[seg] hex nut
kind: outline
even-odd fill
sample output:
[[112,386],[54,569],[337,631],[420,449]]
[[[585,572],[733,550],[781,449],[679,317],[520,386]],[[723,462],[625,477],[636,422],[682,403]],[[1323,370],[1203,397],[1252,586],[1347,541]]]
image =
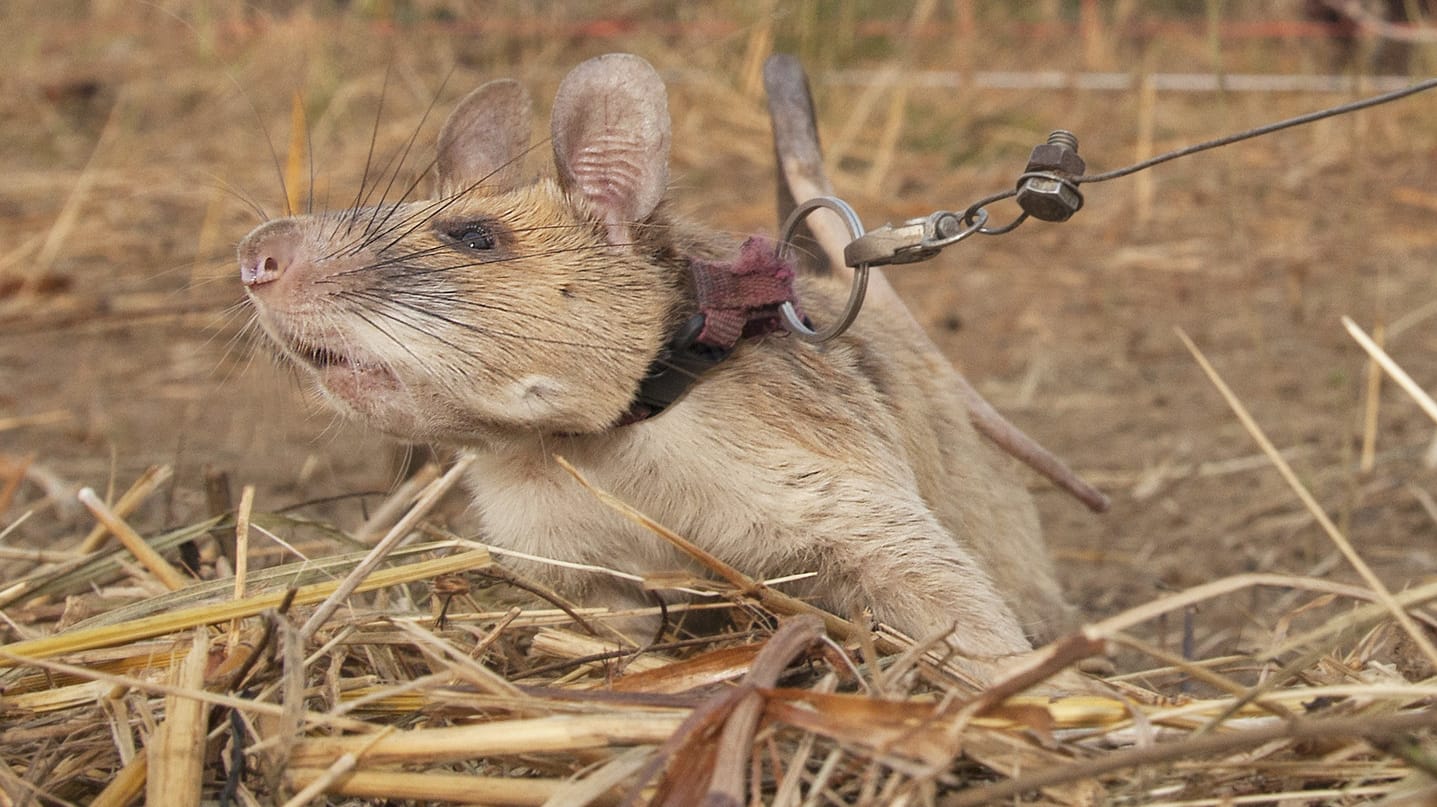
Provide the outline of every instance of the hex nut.
[[1033,150],[1025,172],[1050,171],[1067,175],[1071,177],[1082,176],[1086,168],[1084,160],[1075,152],[1063,145],[1048,143],[1036,145]]
[[1071,184],[1046,177],[1035,176],[1025,179],[1018,189],[1015,199],[1022,209],[1034,217],[1048,222],[1061,222],[1067,220],[1083,206],[1082,194]]

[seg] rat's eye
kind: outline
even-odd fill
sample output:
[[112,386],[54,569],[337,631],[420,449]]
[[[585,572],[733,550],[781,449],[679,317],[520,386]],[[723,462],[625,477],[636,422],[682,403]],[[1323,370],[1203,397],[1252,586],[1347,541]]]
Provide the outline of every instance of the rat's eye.
[[495,237],[489,226],[482,222],[467,222],[456,226],[447,233],[450,237],[470,250],[481,251],[493,249],[495,245]]

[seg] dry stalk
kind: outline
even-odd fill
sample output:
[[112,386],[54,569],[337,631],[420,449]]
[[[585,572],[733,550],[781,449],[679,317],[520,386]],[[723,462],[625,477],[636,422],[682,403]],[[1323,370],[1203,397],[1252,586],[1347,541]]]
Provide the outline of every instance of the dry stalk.
[[248,555],[250,526],[255,490],[254,485],[245,485],[242,491],[240,502],[236,511],[235,528],[236,543],[234,593],[234,599],[239,600],[245,598],[248,573]]
[[565,715],[497,721],[479,724],[394,731],[375,741],[368,737],[306,737],[296,743],[290,762],[297,767],[327,766],[344,753],[356,753],[366,765],[452,762],[491,756],[568,752],[628,745],[656,744],[665,741],[683,721],[683,713],[651,710],[630,710],[609,714]]
[[[112,509],[115,516],[122,519],[127,517],[161,485],[172,477],[172,467],[167,466],[151,466],[134,481],[131,486],[116,502]],[[87,554],[102,547],[109,532],[108,526],[103,521],[94,527],[81,543],[76,551],[81,554]]]
[[[253,485],[245,485],[242,491],[240,502],[235,512],[235,538],[233,558],[234,562],[234,580],[233,599],[244,600],[248,578],[249,540],[251,519],[255,489]],[[232,653],[241,636],[239,620],[233,620],[229,629],[229,649]]]
[[[1288,639],[1269,650],[1269,656],[1278,657],[1295,649],[1315,645],[1335,635],[1369,626],[1389,614],[1389,608],[1384,603],[1374,603],[1357,609],[1308,632]],[[1402,592],[1394,597],[1402,606],[1414,608],[1437,599],[1437,580]],[[1424,615],[1423,621],[1431,626],[1431,617]]]
[[374,510],[372,514],[354,533],[354,538],[362,544],[371,545],[382,530],[396,522],[409,507],[414,504],[427,487],[440,477],[440,466],[434,463],[427,463],[402,483]]
[[130,526],[100,500],[93,490],[87,487],[79,491],[77,498],[141,563],[148,570],[163,584],[172,591],[183,589],[190,580],[161,556]]
[[314,612],[300,629],[300,635],[306,639],[312,636],[378,567],[388,554],[410,535],[418,523],[457,481],[473,462],[473,454],[462,454],[443,477],[436,480],[425,489],[413,506],[333,592]]
[[[749,577],[700,547],[650,518],[611,494],[593,485],[566,459],[556,455],[554,459],[588,491],[604,504],[635,523],[649,530],[689,555],[734,587],[740,593],[755,600],[766,609],[781,615],[807,614],[821,619],[828,633],[846,639],[857,637],[854,626],[849,622],[797,599],[776,591]],[[882,649],[886,652],[899,652],[902,648],[895,643],[884,641]]]
[[[145,692],[156,695],[186,697],[214,706],[222,706],[244,712],[279,717],[282,713],[282,707],[275,704],[144,680],[139,678],[112,674],[47,659],[14,657],[0,646],[0,658],[14,664],[23,663],[54,672],[62,673],[86,680],[104,682],[112,686]],[[377,728],[366,722],[306,711],[304,716],[307,724],[331,727],[335,729],[372,733]]]
[[58,409],[26,415],[17,415],[0,417],[0,432],[33,426],[50,425],[65,422],[73,418],[75,414],[68,410]]
[[806,615],[796,617],[783,623],[759,653],[743,683],[746,694],[736,703],[725,724],[720,736],[706,803],[738,805],[744,803],[745,761],[750,755],[759,721],[766,699],[761,690],[775,687],[781,674],[800,654],[822,638],[824,625],[821,620]]
[[90,807],[127,807],[137,799],[145,789],[148,773],[148,755],[142,754],[135,756],[110,778],[109,784],[90,802]]
[[[907,110],[910,87],[906,82],[897,82],[887,90],[889,104],[887,113],[864,185],[864,190],[871,194],[880,194],[885,179],[891,171],[904,128],[908,120]],[[907,24],[906,36],[912,37],[928,25],[938,4],[935,0],[921,0],[916,3]],[[902,73],[911,69],[911,51],[903,50],[904,56],[889,67]]]
[[165,720],[157,729],[147,748],[148,764],[147,800],[149,804],[163,804],[178,807],[196,807],[200,804],[203,767],[206,744],[208,706],[193,695],[204,690],[205,669],[208,659],[209,637],[204,628],[196,628],[189,653],[172,675],[176,691],[165,698]]
[[[349,772],[339,772],[332,769],[292,768],[286,772],[287,781],[294,786],[303,785],[307,801],[292,800],[289,804],[304,804],[323,794],[390,801],[407,799],[430,802],[478,803],[519,807],[544,805],[566,790],[569,784],[566,780],[466,775],[435,771],[413,772],[368,769]],[[601,805],[615,805],[616,798],[596,794],[593,800],[558,802],[566,804],[591,803]]]
[[[26,663],[35,663],[37,659],[98,648],[115,646],[168,634],[200,625],[212,625],[255,615],[279,605],[290,593],[282,590],[252,596],[242,600],[232,600],[169,611],[119,624],[76,629],[52,636],[14,643],[0,650],[0,668]],[[377,571],[367,577],[354,589],[355,593],[426,579],[442,574],[470,570],[489,564],[488,552],[474,550],[450,556]],[[324,582],[301,587],[293,591],[293,604],[302,605],[319,602],[337,589],[338,583]]]
[[1355,322],[1345,315],[1341,321],[1349,333],[1379,366],[1405,390],[1431,419],[1437,422],[1437,402],[1420,387],[1383,349],[1378,342],[1369,337]]
[[593,771],[585,775],[577,776],[561,784],[544,803],[542,807],[566,807],[570,805],[583,805],[596,804],[601,805],[618,804],[620,800],[609,793],[639,771],[647,762],[655,750],[650,746],[636,746],[613,756]]
[[435,654],[434,658],[443,660],[448,668],[447,672],[450,676],[467,681],[481,692],[522,701],[526,698],[522,690],[449,643],[416,625],[401,621],[396,624],[399,629],[411,637],[426,653]]
[[[338,791],[341,783],[352,779],[350,775],[357,763],[357,757],[352,754],[344,754],[327,768],[321,771],[305,771],[309,776],[296,776],[297,772],[292,769],[286,769],[286,776],[292,786],[302,785],[301,789],[291,798],[284,803],[284,807],[300,807],[313,801],[324,795]],[[385,795],[391,798],[396,797],[395,792],[391,791]],[[433,775],[425,773],[426,777]]]
[[306,141],[310,131],[306,119],[304,102],[299,89],[295,88],[291,96],[291,128],[283,178],[286,206],[286,215],[295,215],[307,208],[299,202],[307,151]]
[[[1368,362],[1366,377],[1363,427],[1359,466],[1362,473],[1371,473],[1375,466],[1376,442],[1379,418],[1381,395],[1382,366],[1374,359]],[[1375,339],[1374,345],[1379,346],[1384,338],[1384,328],[1380,322],[1374,329]],[[1344,323],[1351,332],[1356,326],[1344,317]]]
[[[1297,589],[1338,595],[1368,601],[1378,600],[1377,595],[1367,589],[1326,580],[1273,573],[1247,573],[1223,578],[1196,586],[1134,607],[1108,618],[1084,627],[1081,631],[1092,638],[1103,639],[1162,616],[1224,595],[1259,586]],[[1437,596],[1437,585],[1429,585],[1406,591],[1396,597],[1402,602],[1414,606]],[[1283,647],[1298,646],[1290,640]]]
[[[32,452],[13,462],[6,462],[0,465],[0,471],[10,478],[0,487],[0,516],[8,511],[30,467],[37,458]],[[4,533],[0,533],[1,538]]]
[[34,260],[28,264],[32,278],[39,277],[49,272],[78,224],[81,212],[98,177],[98,168],[101,156],[122,128],[127,96],[123,92],[116,97],[105,123],[86,163],[67,197],[59,214],[50,228]]
[[965,790],[945,800],[944,807],[967,807],[1012,799],[1024,793],[1057,784],[1094,778],[1123,769],[1151,766],[1184,758],[1196,758],[1254,748],[1276,740],[1355,738],[1374,739],[1396,736],[1406,732],[1433,727],[1434,717],[1429,710],[1394,715],[1362,716],[1331,719],[1300,719],[1255,729],[1203,735],[1195,738],[1149,746],[1136,747],[1025,775],[989,786]]
[[1269,457],[1280,473],[1337,547],[1406,632],[1420,651],[1437,667],[1437,648],[1357,552],[1348,539],[1337,527],[1261,429],[1241,402],[1186,333],[1178,328],[1178,335],[1210,380],[1222,395],[1249,433]]

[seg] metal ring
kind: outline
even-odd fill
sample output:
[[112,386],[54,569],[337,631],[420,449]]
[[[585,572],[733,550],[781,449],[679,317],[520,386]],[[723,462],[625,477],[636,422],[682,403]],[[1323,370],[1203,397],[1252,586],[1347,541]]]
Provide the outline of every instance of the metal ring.
[[[869,263],[861,263],[854,267],[854,278],[846,308],[838,321],[830,327],[817,332],[805,325],[791,302],[784,302],[780,310],[788,330],[803,341],[816,344],[827,342],[842,334],[852,323],[861,309],[866,293],[869,271]],[[854,210],[846,203],[836,197],[822,196],[810,199],[798,205],[787,219],[780,234],[777,254],[780,260],[786,260],[792,249],[791,240],[799,224],[814,210],[824,208],[836,213],[843,219],[853,239],[859,238],[865,231],[861,222]]]
[[985,235],[1002,235],[1012,231],[1028,219],[1030,214],[1024,211],[1010,223],[999,227],[983,227],[979,229],[979,233]]

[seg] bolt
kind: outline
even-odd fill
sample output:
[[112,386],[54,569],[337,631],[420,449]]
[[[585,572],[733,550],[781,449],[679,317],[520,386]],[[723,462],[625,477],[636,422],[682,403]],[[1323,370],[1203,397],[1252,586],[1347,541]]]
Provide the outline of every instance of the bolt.
[[1025,172],[1054,172],[1070,177],[1082,176],[1086,168],[1084,160],[1076,153],[1077,139],[1069,132],[1060,130],[1051,134],[1046,142],[1034,148]]
[[1047,144],[1064,146],[1075,153],[1078,151],[1078,141],[1076,137],[1071,131],[1061,130],[1056,130],[1049,134]]

